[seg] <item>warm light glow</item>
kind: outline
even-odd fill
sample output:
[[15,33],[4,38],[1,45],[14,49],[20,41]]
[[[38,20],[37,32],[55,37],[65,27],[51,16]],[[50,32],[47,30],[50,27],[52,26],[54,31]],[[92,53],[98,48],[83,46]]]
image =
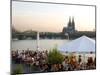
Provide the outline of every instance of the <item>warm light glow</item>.
[[64,26],[67,26],[69,18],[69,16],[73,16],[75,21],[75,26],[77,30],[86,31],[93,31],[95,28],[95,7],[91,6],[87,6],[71,5],[55,4],[38,3],[30,2],[20,2],[12,1],[12,26],[13,24],[15,28],[21,31],[26,30],[31,30],[29,29],[39,31],[45,32],[43,31],[56,32],[61,32]]

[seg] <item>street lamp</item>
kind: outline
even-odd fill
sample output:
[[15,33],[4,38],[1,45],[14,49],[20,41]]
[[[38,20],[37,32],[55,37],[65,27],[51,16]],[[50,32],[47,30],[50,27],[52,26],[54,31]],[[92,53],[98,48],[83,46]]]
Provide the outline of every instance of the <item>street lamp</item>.
[[37,30],[37,50],[39,50],[39,32]]

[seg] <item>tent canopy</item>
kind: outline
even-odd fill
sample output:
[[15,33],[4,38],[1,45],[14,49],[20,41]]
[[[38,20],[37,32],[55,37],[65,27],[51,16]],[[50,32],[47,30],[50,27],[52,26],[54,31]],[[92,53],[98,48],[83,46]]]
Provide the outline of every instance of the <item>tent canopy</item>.
[[76,39],[68,43],[67,43],[60,47],[58,47],[58,51],[59,50],[62,52],[95,52],[95,40],[92,39],[86,36],[82,36],[82,37]]

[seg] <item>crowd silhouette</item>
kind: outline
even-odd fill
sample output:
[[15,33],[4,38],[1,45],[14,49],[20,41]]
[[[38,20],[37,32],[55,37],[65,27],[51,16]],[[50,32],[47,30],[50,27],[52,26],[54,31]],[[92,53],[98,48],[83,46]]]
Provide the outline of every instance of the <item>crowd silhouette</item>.
[[[47,50],[43,51],[32,51],[28,50],[26,51],[22,50],[20,53],[17,49],[17,51],[11,51],[12,63],[13,64],[23,64],[27,65],[32,66],[34,67],[33,72],[52,72],[67,71],[71,71],[80,70],[84,70],[95,69],[96,67],[96,58],[90,57],[88,57],[87,62],[83,62],[84,58],[83,60],[81,55],[79,55],[76,59],[76,56],[74,55],[69,58],[69,56],[65,56],[63,62],[60,64],[56,63],[54,64],[50,64],[47,62],[48,58],[48,52]],[[77,59],[78,57],[78,61]]]

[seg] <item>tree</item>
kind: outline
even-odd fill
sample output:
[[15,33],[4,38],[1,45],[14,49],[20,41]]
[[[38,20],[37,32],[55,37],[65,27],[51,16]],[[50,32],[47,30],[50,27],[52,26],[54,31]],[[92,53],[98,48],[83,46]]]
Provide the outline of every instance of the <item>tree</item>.
[[55,48],[49,52],[48,57],[48,63],[51,64],[61,64],[64,58],[62,54],[56,49],[58,48]]

